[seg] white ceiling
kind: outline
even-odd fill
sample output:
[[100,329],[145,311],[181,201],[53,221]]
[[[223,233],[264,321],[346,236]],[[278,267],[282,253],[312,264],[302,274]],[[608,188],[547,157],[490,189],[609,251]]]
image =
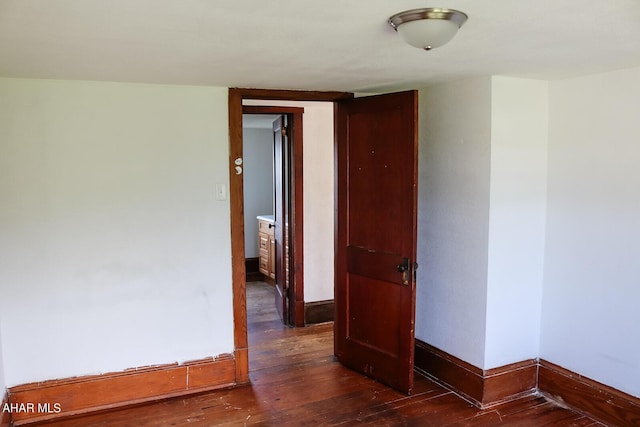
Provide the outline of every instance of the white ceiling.
[[[414,0],[56,0],[0,0],[0,76],[64,79],[102,80],[175,84],[365,92],[422,86],[427,83],[493,74],[545,79],[556,79],[640,65],[640,0],[439,0],[433,3]],[[467,12],[469,19],[449,45],[428,52],[407,46],[386,22],[389,15],[416,7],[449,7]]]

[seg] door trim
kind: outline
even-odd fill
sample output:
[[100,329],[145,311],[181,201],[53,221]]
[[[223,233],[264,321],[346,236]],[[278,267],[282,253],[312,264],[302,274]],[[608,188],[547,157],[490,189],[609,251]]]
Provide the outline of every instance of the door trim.
[[[229,182],[232,278],[234,325],[234,351],[236,375],[236,384],[249,383],[248,337],[247,332],[246,281],[244,261],[245,252],[244,237],[244,207],[243,178],[242,174],[236,174],[236,168],[235,159],[243,159],[242,144],[242,129],[243,99],[306,101],[324,101],[333,102],[343,99],[353,98],[353,94],[342,92],[324,92],[230,88],[228,94],[229,134]],[[298,311],[304,316],[304,308]]]

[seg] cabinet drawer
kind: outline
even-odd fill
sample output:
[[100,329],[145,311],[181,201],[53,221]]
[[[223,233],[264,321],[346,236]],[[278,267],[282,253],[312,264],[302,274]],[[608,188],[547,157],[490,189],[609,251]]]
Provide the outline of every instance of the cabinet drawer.
[[259,271],[266,275],[270,275],[268,258],[261,256],[260,255],[259,262]]
[[260,233],[264,233],[268,235],[273,235],[274,233],[274,229],[272,224],[266,221],[260,220],[259,221],[259,231]]
[[259,249],[262,250],[268,250],[269,244],[269,236],[264,234],[265,233],[260,233],[259,236]]

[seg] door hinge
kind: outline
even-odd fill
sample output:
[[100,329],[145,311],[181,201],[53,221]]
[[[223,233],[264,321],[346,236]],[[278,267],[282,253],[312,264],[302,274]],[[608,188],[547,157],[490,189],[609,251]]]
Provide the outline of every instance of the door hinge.
[[284,126],[281,128],[281,132],[282,136],[288,136],[288,128],[287,126]]

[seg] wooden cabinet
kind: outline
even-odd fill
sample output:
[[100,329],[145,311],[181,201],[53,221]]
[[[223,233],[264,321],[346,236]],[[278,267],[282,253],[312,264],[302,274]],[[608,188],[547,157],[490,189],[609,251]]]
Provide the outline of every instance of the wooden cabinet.
[[259,270],[266,278],[275,279],[275,263],[276,259],[275,254],[274,222],[267,219],[263,219],[259,217],[258,220],[258,235],[259,257]]

